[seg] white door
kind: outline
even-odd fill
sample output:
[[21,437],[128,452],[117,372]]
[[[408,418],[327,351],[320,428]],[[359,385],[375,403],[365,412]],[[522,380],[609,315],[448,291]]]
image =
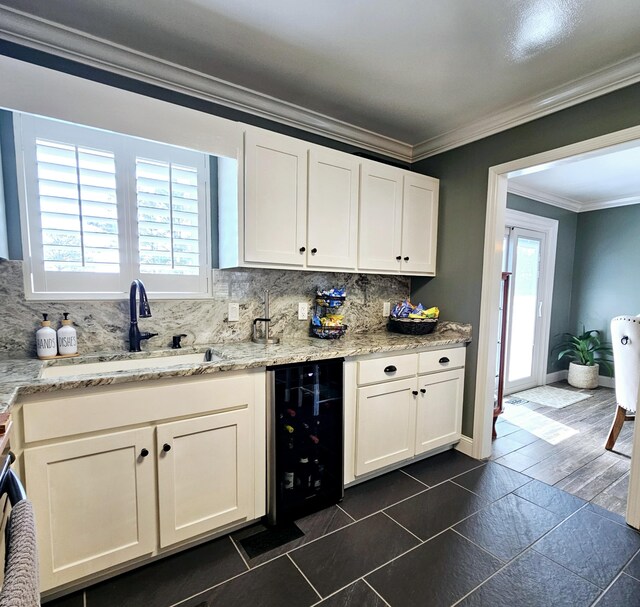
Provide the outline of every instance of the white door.
[[360,207],[358,260],[358,268],[367,270],[399,271],[401,267],[402,253],[401,243],[402,233],[402,200],[403,176],[401,171],[392,167],[364,161],[361,167],[361,184]]
[[512,273],[510,288],[507,335],[505,394],[509,394],[539,385],[541,371],[540,366],[544,357],[540,351],[542,343],[542,318],[543,310],[549,314],[550,302],[544,302],[542,291],[544,259],[545,253],[545,233],[513,226],[509,226],[508,244],[507,271]]
[[245,262],[300,266],[304,264],[306,244],[307,170],[307,144],[291,138],[257,129],[248,129],[245,138],[245,242]]
[[454,443],[460,439],[461,435],[464,374],[464,369],[436,373],[419,378],[419,395],[417,401],[416,434],[415,451],[417,455],[441,446]]
[[309,180],[307,258],[307,266],[343,269],[355,269],[357,260],[357,237],[359,178],[359,161],[354,156],[324,149],[312,148],[309,154]]
[[153,431],[150,427],[108,434],[40,447],[25,449],[24,456],[27,491],[34,505],[36,518],[42,590],[53,588],[152,552],[156,543],[156,506]]
[[438,214],[438,192],[439,184],[438,180],[417,174],[411,175],[405,174],[404,178],[403,199],[402,244],[402,253],[401,272],[406,273],[413,273],[421,275],[435,275]]
[[356,443],[356,476],[367,473],[414,456],[416,399],[417,394],[416,379],[411,378],[358,389],[357,402]]
[[164,547],[209,531],[249,519],[253,511],[254,454],[252,438],[252,418],[250,409],[238,410],[158,425],[157,430],[158,481],[160,525],[160,546]]

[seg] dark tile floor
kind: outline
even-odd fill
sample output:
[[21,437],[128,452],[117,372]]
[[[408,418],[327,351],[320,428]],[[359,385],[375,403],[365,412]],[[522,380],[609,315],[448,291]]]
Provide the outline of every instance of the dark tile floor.
[[371,607],[453,606],[556,607],[572,606],[623,607],[640,606],[640,534],[625,525],[622,518],[588,502],[494,462],[481,463],[452,450],[348,489],[343,503],[296,521],[305,535],[254,559],[248,558],[239,541],[263,528],[257,525],[169,557],[50,603],[47,607],[97,607],[108,604],[123,607]]

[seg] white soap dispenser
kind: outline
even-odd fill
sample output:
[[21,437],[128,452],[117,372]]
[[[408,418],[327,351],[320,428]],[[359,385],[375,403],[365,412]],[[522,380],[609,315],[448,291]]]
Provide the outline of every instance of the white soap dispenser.
[[58,351],[61,356],[69,356],[77,354],[77,335],[76,330],[72,325],[72,321],[68,319],[69,314],[64,312],[64,318],[62,321],[62,326],[58,329],[57,334]]
[[47,318],[48,314],[43,314],[43,321],[41,321],[41,327],[36,333],[36,338],[37,356],[41,359],[48,359],[55,358],[57,354],[57,338],[56,331],[50,326],[51,324]]

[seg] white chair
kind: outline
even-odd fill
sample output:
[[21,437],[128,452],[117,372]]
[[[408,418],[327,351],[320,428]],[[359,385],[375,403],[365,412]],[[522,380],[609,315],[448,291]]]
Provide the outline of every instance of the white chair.
[[611,336],[614,359],[615,377],[616,411],[611,429],[605,447],[608,451],[613,449],[624,422],[634,419],[640,393],[640,317],[619,316],[611,320]]

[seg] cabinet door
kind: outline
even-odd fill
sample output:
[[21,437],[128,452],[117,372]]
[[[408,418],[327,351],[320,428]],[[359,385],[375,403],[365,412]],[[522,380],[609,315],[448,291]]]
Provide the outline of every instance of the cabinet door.
[[314,148],[309,153],[309,190],[307,256],[307,265],[313,267],[323,267],[345,269],[355,269],[357,258],[357,236],[359,173],[359,161],[351,155]]
[[371,472],[383,467],[409,458],[414,456],[416,397],[413,393],[416,389],[416,380],[411,378],[358,389],[357,405],[356,464],[356,476]]
[[25,471],[27,491],[35,507],[41,576],[41,589],[45,590],[55,587],[152,552],[156,543],[156,517],[153,448],[153,429],[142,428],[24,450]]
[[437,447],[456,442],[461,436],[461,421],[463,397],[464,369],[441,372],[419,378],[419,386],[420,392],[417,403],[416,432],[416,454],[426,452]]
[[307,166],[307,144],[291,138],[251,128],[246,134],[245,145],[245,244],[245,261],[250,262],[302,266],[306,255],[299,250],[306,246]]
[[439,183],[436,179],[416,174],[405,174],[404,179],[403,200],[402,257],[401,272],[406,273],[413,273],[423,275],[435,275],[438,214],[438,193]]
[[164,547],[212,530],[252,518],[253,506],[254,455],[252,438],[252,418],[250,410],[248,408],[159,425],[157,429],[158,481],[160,521],[160,546]]
[[397,168],[370,162],[363,162],[361,169],[361,182],[358,267],[364,270],[400,271],[401,266],[402,204],[402,172]]

